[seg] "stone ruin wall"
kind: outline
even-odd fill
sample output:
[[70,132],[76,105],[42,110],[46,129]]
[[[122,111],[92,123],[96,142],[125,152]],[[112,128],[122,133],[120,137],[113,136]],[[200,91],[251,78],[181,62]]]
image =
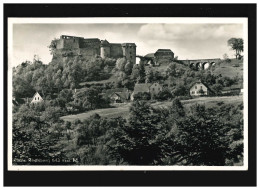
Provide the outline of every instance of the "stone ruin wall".
[[54,56],[58,57],[60,56],[66,59],[66,57],[71,56],[81,56],[87,59],[97,55],[100,56],[104,57],[119,58],[126,56],[126,59],[129,60],[134,63],[136,62],[136,48],[134,43],[133,42],[131,47],[125,46],[123,48],[122,44],[118,43],[111,43],[110,42],[109,47],[101,47],[101,42],[98,38],[86,39],[85,39],[81,37],[67,36],[64,35],[60,37],[60,38],[57,42],[56,52],[55,50]]
[[121,44],[117,44],[111,43],[110,46],[110,57],[114,58],[118,58],[123,57],[123,49]]

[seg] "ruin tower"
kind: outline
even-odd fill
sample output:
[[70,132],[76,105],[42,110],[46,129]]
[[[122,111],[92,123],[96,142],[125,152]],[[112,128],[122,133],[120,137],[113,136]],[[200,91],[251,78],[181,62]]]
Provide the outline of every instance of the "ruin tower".
[[109,57],[110,57],[110,45],[108,41],[106,40],[101,40],[100,49],[100,55],[102,58]]
[[136,47],[135,43],[124,43],[122,44],[123,52],[123,56],[133,64],[136,64]]

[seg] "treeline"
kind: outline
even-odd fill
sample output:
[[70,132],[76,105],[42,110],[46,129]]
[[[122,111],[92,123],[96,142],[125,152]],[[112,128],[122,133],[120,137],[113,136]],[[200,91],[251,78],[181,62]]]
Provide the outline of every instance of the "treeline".
[[116,60],[108,58],[102,59],[99,57],[95,57],[89,60],[83,58],[75,57],[69,57],[63,60],[63,59],[54,58],[48,65],[43,64],[37,56],[35,56],[33,62],[26,61],[21,64],[13,69],[13,94],[17,99],[20,98],[32,97],[33,94],[37,91],[42,93],[46,97],[50,99],[52,94],[59,93],[63,89],[71,89],[80,88],[79,83],[89,81],[95,81],[107,79],[110,77],[111,70],[112,70],[115,64]]
[[128,121],[121,118],[102,118],[97,114],[83,121],[77,120],[70,122],[61,121],[59,118],[61,111],[51,106],[46,106],[42,108],[34,106],[24,105],[20,107],[13,117],[13,154],[14,164],[21,164],[14,160],[33,158],[44,158],[48,159],[57,157],[71,160],[76,158],[78,162],[73,164],[88,165],[228,165],[243,165],[243,104],[236,105],[226,104],[219,104],[214,108],[207,108],[202,105],[195,105],[185,109],[178,99],[174,99],[170,108],[155,108],[145,101],[134,101],[130,109],[130,115]]

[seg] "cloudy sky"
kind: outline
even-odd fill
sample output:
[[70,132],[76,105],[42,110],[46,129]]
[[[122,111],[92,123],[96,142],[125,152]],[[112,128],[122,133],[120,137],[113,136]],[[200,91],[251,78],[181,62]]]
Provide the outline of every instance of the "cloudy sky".
[[243,37],[243,24],[154,24],[148,23],[146,24],[13,24],[13,65],[17,65],[26,60],[32,60],[35,54],[39,55],[44,64],[48,64],[51,60],[51,56],[47,47],[50,43],[52,39],[61,37],[59,35],[69,35],[78,36],[86,38],[93,38],[106,39],[112,43],[134,42],[137,46],[137,55],[145,55],[149,53],[153,53],[158,49],[171,49],[179,59],[191,59],[214,58],[222,58],[224,53],[227,53],[230,57],[234,57],[234,53],[227,45],[227,40],[232,37]]

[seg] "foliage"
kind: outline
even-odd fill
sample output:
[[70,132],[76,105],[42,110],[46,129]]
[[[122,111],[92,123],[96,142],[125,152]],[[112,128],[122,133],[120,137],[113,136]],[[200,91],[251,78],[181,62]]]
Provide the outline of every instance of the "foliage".
[[53,55],[57,47],[57,43],[59,39],[57,38],[56,38],[52,40],[50,45],[48,47],[51,54],[52,55]]
[[244,45],[243,40],[242,38],[230,38],[227,43],[228,43],[228,47],[229,45],[234,51],[235,49],[235,53],[236,59],[241,59],[241,51],[242,53],[244,49]]
[[168,138],[168,136],[170,129],[166,121],[167,116],[167,112],[160,110],[156,110],[151,107],[146,103],[142,101],[135,101],[130,109],[130,116],[128,124],[122,126],[114,130],[113,135],[116,143],[111,148],[114,155],[118,158],[123,158],[128,164],[135,165],[148,165],[157,164],[161,163],[161,159],[167,154],[167,151],[171,150],[171,144],[167,142],[170,141],[170,134]]
[[139,92],[135,94],[134,95],[134,100],[138,100],[136,101],[143,100],[150,100],[151,98],[151,94],[147,92]]
[[[33,110],[26,105],[22,105],[16,114],[13,115],[13,131],[12,135],[13,145],[12,151],[14,164],[34,164],[30,163],[32,159],[36,159],[49,160],[50,154],[55,150],[51,149],[55,142],[55,139],[50,138],[49,132],[50,124],[40,118],[38,113]],[[20,161],[16,162],[16,160],[23,160],[26,162],[22,163]]]
[[168,90],[170,89],[164,88],[163,87],[162,91],[159,92],[158,95],[155,96],[155,100],[156,99],[164,101],[162,100],[168,100],[172,98],[173,98],[173,97],[170,91]]

